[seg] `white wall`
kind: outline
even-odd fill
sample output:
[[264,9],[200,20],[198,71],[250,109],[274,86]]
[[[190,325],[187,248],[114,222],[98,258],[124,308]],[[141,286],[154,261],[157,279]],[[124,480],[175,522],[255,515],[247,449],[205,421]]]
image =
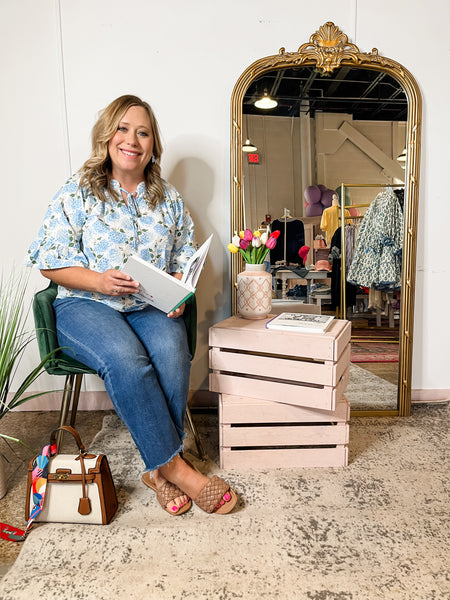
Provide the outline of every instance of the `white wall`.
[[[163,3],[150,0],[59,0],[0,1],[2,94],[0,100],[4,137],[0,146],[3,206],[0,245],[0,266],[7,271],[13,262],[20,263],[30,241],[34,237],[50,198],[71,172],[77,169],[89,153],[89,134],[98,110],[121,93],[136,93],[152,103],[161,126],[165,147],[163,173],[180,189],[196,221],[199,242],[211,232],[215,234],[210,259],[199,286],[199,347],[193,371],[192,388],[207,388],[207,333],[210,325],[229,315],[229,258],[225,249],[229,236],[229,105],[233,86],[243,70],[257,58],[277,53],[281,46],[293,51],[326,21],[333,20],[363,52],[377,47],[381,53],[405,65],[417,79],[424,99],[420,220],[418,247],[413,388],[450,389],[447,341],[450,337],[450,320],[443,316],[450,290],[446,234],[434,235],[436,218],[445,225],[450,222],[449,203],[443,178],[447,145],[443,125],[448,122],[448,46],[445,36],[435,34],[438,26],[449,21],[448,0],[430,0],[424,4],[400,0],[380,0],[375,4],[358,0],[323,0],[318,4],[286,0],[281,4],[268,1],[228,0],[224,2],[171,0]],[[34,275],[31,288],[42,287],[40,276]],[[50,378],[40,383],[50,387]]]

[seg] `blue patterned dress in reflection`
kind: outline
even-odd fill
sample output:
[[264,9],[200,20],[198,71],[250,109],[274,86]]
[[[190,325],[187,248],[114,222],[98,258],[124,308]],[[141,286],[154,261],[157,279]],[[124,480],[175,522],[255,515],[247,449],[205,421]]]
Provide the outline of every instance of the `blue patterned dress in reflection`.
[[352,264],[348,273],[348,281],[353,284],[385,291],[393,291],[399,289],[401,285],[401,257],[402,253],[404,218],[398,199],[392,190],[388,188],[377,195],[366,212],[362,220],[357,239],[356,248]]

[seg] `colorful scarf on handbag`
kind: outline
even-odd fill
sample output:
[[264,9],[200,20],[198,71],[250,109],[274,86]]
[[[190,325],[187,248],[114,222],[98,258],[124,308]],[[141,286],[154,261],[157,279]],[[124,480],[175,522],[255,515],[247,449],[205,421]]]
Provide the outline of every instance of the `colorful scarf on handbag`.
[[36,456],[33,461],[32,480],[33,507],[30,513],[25,531],[0,522],[0,537],[10,541],[24,541],[29,533],[37,516],[43,509],[48,476],[48,467],[50,458],[58,452],[56,443],[51,446],[47,444],[43,449],[41,454]]

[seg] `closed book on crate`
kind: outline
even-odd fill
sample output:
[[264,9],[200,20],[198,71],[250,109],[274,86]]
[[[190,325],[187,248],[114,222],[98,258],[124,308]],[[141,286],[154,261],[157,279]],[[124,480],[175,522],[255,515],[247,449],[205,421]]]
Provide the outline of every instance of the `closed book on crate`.
[[307,333],[324,333],[329,327],[334,319],[334,316],[301,313],[283,312],[278,315],[266,323],[266,328],[273,330],[289,331]]

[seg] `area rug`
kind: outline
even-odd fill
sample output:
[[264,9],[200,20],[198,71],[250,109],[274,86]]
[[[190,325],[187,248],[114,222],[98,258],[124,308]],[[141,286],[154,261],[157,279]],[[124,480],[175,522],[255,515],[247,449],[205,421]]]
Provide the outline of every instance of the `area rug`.
[[396,410],[398,406],[398,386],[360,367],[356,364],[350,364],[349,381],[345,391],[345,395],[349,401],[352,410]]
[[371,342],[363,341],[359,342],[351,341],[351,362],[372,362],[383,363],[398,362],[399,354],[399,343],[372,341]]
[[[438,600],[450,597],[450,577],[448,557],[449,523],[448,515],[449,481],[449,408],[442,406],[424,409],[421,405],[410,418],[353,418],[350,428],[350,466],[336,469],[285,469],[220,472],[217,465],[218,427],[216,415],[195,415],[209,458],[205,463],[195,461],[206,474],[219,473],[228,479],[239,495],[239,504],[234,513],[228,516],[206,515],[196,507],[181,517],[170,516],[160,508],[153,493],[139,482],[143,464],[127,431],[115,415],[107,416],[93,448],[107,452],[118,489],[119,511],[109,526],[41,525],[32,532],[15,563],[0,584],[1,600],[26,600],[39,597],[48,600],[232,600],[280,599],[287,600]],[[194,449],[190,436],[186,448]]]

